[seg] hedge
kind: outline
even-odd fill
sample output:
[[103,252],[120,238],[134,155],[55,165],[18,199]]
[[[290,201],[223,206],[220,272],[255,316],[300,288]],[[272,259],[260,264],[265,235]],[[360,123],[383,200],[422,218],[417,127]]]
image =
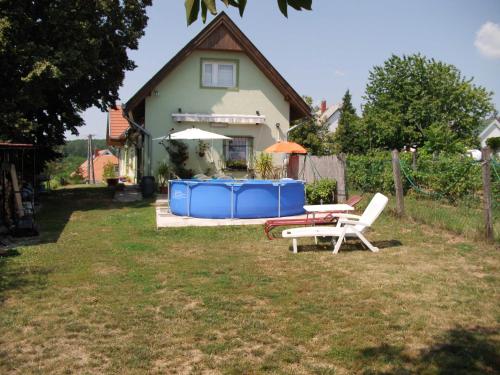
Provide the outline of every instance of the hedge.
[[[412,153],[400,153],[404,192],[415,192],[435,197],[444,198],[450,201],[476,196],[478,192],[482,189],[481,170],[480,164],[469,157],[464,155],[441,155],[437,157],[427,154],[418,155],[416,172],[412,168],[411,163]],[[394,193],[394,184],[390,151],[379,151],[363,155],[349,155],[347,161],[348,189],[365,192],[377,192]]]

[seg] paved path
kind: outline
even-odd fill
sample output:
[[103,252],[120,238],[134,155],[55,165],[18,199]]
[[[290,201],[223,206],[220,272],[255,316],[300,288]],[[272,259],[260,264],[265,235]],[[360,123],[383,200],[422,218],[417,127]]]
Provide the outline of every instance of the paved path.
[[143,199],[142,194],[138,185],[125,185],[123,189],[124,190],[117,190],[115,193],[113,200],[117,202],[125,203],[139,201]]

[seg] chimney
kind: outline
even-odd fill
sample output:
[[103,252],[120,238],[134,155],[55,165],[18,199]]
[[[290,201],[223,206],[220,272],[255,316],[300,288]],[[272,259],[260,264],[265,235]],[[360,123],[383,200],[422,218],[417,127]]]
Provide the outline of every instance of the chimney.
[[324,113],[325,112],[327,108],[327,104],[326,100],[322,100],[321,102],[320,109],[321,113]]

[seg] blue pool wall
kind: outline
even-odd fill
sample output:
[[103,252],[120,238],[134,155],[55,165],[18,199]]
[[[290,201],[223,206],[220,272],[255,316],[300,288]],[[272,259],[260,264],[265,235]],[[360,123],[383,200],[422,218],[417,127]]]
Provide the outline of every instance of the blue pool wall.
[[280,180],[170,180],[170,206],[172,213],[176,215],[203,218],[263,218],[299,215],[304,213],[305,195],[304,181],[288,179]]

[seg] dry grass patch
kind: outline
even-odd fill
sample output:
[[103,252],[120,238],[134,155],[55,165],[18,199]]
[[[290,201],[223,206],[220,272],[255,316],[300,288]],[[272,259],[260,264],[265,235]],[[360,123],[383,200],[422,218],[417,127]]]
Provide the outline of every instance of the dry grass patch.
[[[121,373],[231,374],[266,373],[280,374],[425,373],[495,373],[499,366],[499,251],[495,247],[470,241],[424,225],[383,215],[368,237],[382,250],[377,255],[366,251],[352,241],[336,256],[331,255],[331,244],[315,246],[312,240],[301,240],[300,254],[292,254],[287,240],[266,241],[261,227],[183,228],[154,231],[153,209],[148,202],[125,205],[112,203],[106,190],[84,189],[64,192],[49,199],[41,218],[43,235],[39,244],[20,247],[11,256],[0,258],[0,372],[24,374],[37,373]],[[96,228],[106,228],[105,237]]]

